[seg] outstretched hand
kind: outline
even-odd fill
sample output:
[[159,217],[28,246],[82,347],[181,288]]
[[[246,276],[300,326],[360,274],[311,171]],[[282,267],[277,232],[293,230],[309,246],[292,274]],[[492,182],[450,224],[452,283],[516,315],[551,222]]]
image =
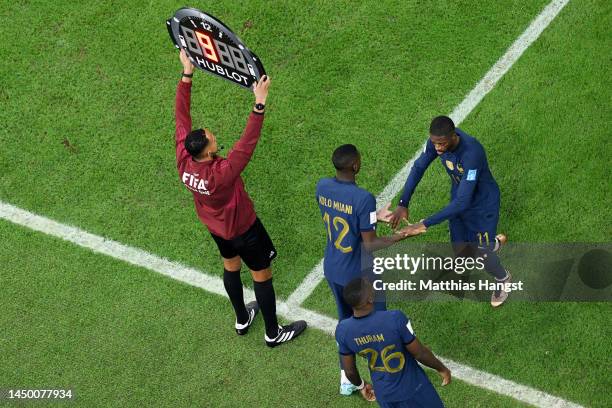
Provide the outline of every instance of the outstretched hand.
[[381,209],[377,212],[377,221],[382,222],[389,223],[392,215],[392,213],[390,210],[391,203],[389,202]]
[[364,399],[370,402],[376,401],[375,394],[372,385],[366,382],[365,381],[365,385],[360,391],[361,394]]
[[253,84],[253,91],[256,99],[256,103],[265,104],[266,99],[268,95],[268,92],[271,80],[267,75],[263,75],[258,81]]
[[401,220],[406,220],[407,222],[408,216],[408,209],[399,205],[398,205],[389,218],[389,221],[391,228],[395,229],[398,225]]
[[416,224],[409,224],[405,227],[401,229],[396,233],[400,234],[403,238],[419,235],[426,232],[428,228],[424,225],[422,221]]
[[194,66],[191,62],[184,49],[181,49],[179,55],[180,61],[183,67],[183,73],[188,74],[192,74],[194,70]]
[[438,373],[442,379],[442,384],[440,385],[444,386],[448,385],[451,381],[451,372],[448,368],[444,368],[446,369],[439,372]]

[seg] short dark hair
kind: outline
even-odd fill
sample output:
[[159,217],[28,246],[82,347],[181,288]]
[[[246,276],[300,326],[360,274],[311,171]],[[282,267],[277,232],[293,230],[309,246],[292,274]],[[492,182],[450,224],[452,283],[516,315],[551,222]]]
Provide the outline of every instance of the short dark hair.
[[355,145],[350,144],[346,144],[342,145],[335,149],[332,156],[332,162],[334,166],[337,170],[346,170],[350,169],[353,164],[359,157],[359,153]]
[[366,299],[366,297],[369,293],[369,289],[373,288],[371,284],[367,279],[359,277],[352,280],[344,287],[343,292],[343,297],[345,301],[349,305],[354,308],[363,304]]
[[185,148],[193,158],[198,157],[202,151],[207,147],[208,141],[206,137],[204,129],[195,129],[190,132],[187,136],[184,142]]
[[455,130],[455,126],[452,119],[446,116],[436,116],[432,121],[430,127],[430,134],[434,136],[451,136]]

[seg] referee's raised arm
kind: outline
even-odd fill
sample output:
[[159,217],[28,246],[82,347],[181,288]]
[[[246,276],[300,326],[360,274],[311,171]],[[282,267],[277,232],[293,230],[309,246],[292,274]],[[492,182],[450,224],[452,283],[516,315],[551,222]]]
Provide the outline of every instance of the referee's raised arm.
[[263,125],[265,106],[271,81],[266,74],[260,80],[253,85],[253,91],[255,98],[255,104],[252,111],[249,116],[246,126],[240,138],[235,144],[230,152],[228,153],[227,160],[224,164],[224,171],[228,178],[235,178],[244,170],[251,158],[261,135],[261,130]]
[[190,156],[184,146],[185,139],[191,130],[192,122],[190,114],[191,92],[191,85],[194,69],[194,67],[183,49],[180,50],[180,61],[183,67],[181,78],[177,88],[175,107],[175,117],[176,127],[175,134],[177,167],[185,159]]

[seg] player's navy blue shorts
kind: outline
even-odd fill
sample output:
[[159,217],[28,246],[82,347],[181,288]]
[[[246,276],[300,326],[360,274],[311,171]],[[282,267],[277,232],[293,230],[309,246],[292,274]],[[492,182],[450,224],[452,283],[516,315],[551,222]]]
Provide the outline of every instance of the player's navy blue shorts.
[[499,219],[499,209],[494,209],[490,211],[466,212],[456,217],[449,219],[449,230],[452,243],[475,243],[479,248],[488,249],[492,249],[495,244],[495,239],[497,232],[497,226]]
[[421,383],[419,390],[408,400],[393,402],[385,402],[377,401],[381,408],[443,408],[444,405],[433,385],[428,381]]
[[[352,307],[344,301],[343,292],[344,286],[327,280],[329,286],[334,296],[336,302],[338,314],[338,321],[351,317],[353,314]],[[384,293],[380,294],[377,292],[374,304],[375,310],[386,311],[386,301],[384,298]]]

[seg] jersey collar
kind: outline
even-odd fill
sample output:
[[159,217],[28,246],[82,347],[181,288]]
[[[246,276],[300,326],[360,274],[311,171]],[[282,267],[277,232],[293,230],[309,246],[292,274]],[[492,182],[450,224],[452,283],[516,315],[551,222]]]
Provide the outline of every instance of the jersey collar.
[[345,181],[337,179],[334,175],[334,178],[333,178],[335,182],[343,184],[353,184],[353,185],[357,183],[354,181]]
[[369,317],[373,315],[376,311],[374,308],[369,314],[363,316],[359,316],[359,317],[353,315],[353,318],[356,319],[361,319]]

